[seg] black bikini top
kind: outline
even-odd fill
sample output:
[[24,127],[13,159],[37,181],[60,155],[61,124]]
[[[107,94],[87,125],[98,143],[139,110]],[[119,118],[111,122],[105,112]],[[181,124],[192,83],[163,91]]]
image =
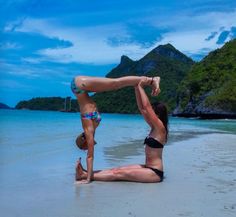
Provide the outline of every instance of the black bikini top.
[[151,137],[146,137],[144,141],[144,145],[145,144],[152,148],[162,148],[165,146],[162,144],[157,140]]

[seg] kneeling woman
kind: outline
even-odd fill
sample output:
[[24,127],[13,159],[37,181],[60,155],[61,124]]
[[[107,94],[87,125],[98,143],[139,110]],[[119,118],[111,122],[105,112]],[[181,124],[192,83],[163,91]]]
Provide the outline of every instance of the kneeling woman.
[[[150,183],[161,182],[164,176],[163,169],[163,165],[162,154],[164,145],[167,141],[168,131],[168,116],[167,109],[165,105],[161,103],[155,103],[151,105],[147,96],[143,88],[146,84],[141,80],[135,88],[136,99],[138,107],[145,120],[151,128],[149,135],[145,138],[144,142],[145,146],[145,152],[146,158],[145,165],[140,165],[140,164],[124,166],[116,168],[101,170],[93,173],[92,180],[101,181],[128,181]],[[79,159],[76,168],[76,180],[79,183],[83,183],[83,180],[86,180],[88,175],[87,171],[83,169],[83,168]]]

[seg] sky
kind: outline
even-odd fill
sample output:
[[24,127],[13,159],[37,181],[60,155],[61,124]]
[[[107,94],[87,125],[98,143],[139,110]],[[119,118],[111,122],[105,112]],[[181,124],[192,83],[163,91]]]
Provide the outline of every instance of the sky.
[[170,43],[177,49],[198,62],[211,51],[221,47],[228,41],[236,37],[236,1],[230,0],[147,0],[31,0],[0,0],[0,102],[13,107],[21,100],[28,100],[34,97],[67,96],[73,96],[70,89],[70,83],[73,77],[79,75],[99,76],[103,77],[113,68],[119,64],[122,55],[126,55],[134,60],[138,60],[159,45]]

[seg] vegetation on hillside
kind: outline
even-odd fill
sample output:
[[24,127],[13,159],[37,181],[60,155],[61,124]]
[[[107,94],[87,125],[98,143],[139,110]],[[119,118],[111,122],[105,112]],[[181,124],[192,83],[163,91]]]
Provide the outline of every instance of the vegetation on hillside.
[[[179,51],[175,49],[172,45],[168,44],[157,47],[138,61],[133,61],[128,58],[123,56],[121,59],[121,63],[109,73],[108,72],[107,77],[112,78],[131,75],[146,76],[152,77],[157,76],[161,77],[161,93],[157,98],[150,97],[151,101],[156,101],[156,100],[165,102],[171,112],[176,107],[177,89],[179,84],[183,78],[188,72],[192,66],[194,62]],[[115,91],[104,93],[98,93],[94,95],[94,100],[98,103],[100,111],[123,113],[134,113],[138,111],[137,109],[135,97],[133,88],[125,88],[119,91]],[[147,92],[149,95],[150,91]]]
[[61,111],[68,110],[77,111],[78,108],[76,100],[71,100],[71,107],[69,104],[69,98],[67,98],[65,107],[65,98],[59,97],[39,97],[35,98],[30,99],[32,100],[25,101],[21,101],[17,104],[15,108],[17,109],[21,109],[40,110],[44,110]]
[[223,47],[212,52],[207,56],[200,62],[195,64],[190,72],[182,82],[178,90],[179,99],[182,109],[184,110],[188,103],[191,102],[196,105],[197,105],[204,100],[206,106],[210,108],[217,108],[232,112],[236,112],[236,39],[226,43]]
[[[196,63],[177,50],[170,44],[159,46],[146,55],[138,61],[134,61],[125,56],[122,56],[121,63],[107,74],[107,77],[112,78],[130,75],[147,76],[161,76],[161,94],[157,97],[150,97],[151,90],[148,86],[146,89],[151,101],[162,101],[166,103],[171,113],[174,109],[174,114],[185,114],[186,117],[191,116],[206,115],[210,113],[220,114],[221,118],[228,112],[231,116],[226,117],[236,117],[236,39],[225,44],[221,49],[214,50],[200,62]],[[99,111],[113,113],[137,113],[138,111],[133,87],[128,87],[116,91],[97,93],[92,96],[98,105]],[[20,101],[15,108],[20,109],[26,108],[36,110],[65,110],[65,99],[60,97],[47,97],[43,98],[34,98],[28,101]],[[71,100],[71,105],[70,109],[77,112],[78,106],[76,100]]]

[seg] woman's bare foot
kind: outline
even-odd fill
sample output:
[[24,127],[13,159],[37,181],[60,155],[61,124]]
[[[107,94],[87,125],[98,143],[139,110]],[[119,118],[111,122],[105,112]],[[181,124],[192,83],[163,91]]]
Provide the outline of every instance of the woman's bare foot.
[[157,96],[160,92],[160,86],[159,88],[160,81],[160,77],[156,76],[158,77],[154,77],[153,79],[152,86],[152,91],[151,95],[153,96]]
[[75,177],[76,181],[82,180],[83,178],[86,174],[86,173],[82,166],[81,162],[81,158],[79,158],[79,160],[77,162],[76,169],[76,173]]

